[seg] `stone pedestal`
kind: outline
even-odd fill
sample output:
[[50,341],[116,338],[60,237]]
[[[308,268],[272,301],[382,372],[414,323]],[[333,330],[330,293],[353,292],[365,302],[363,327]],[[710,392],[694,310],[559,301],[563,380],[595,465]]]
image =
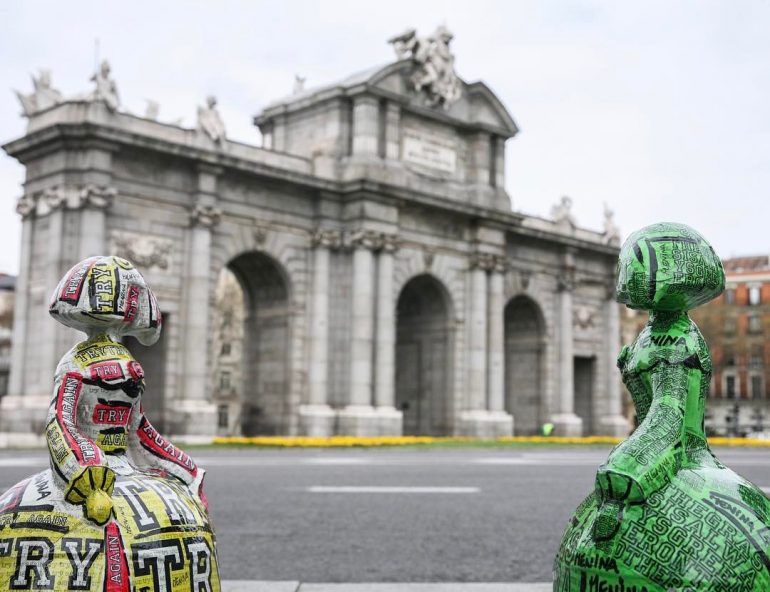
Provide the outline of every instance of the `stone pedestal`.
[[35,438],[43,435],[45,428],[45,421],[51,400],[51,396],[13,395],[8,395],[1,400],[0,407],[0,431],[10,446],[23,446],[30,437]]
[[622,415],[607,415],[599,418],[597,429],[597,434],[602,435],[620,437],[624,437],[628,435],[631,429],[631,426],[628,420]]
[[[216,434],[217,418],[217,408],[215,404],[205,401],[192,399],[173,402],[173,407],[166,409],[167,425],[171,426],[169,437],[172,441],[176,440],[189,442],[195,441],[197,437],[208,437],[209,442],[212,434]],[[148,420],[152,423],[154,418],[148,415]]]
[[550,420],[554,425],[553,435],[563,437],[582,437],[583,423],[582,419],[573,413],[559,413],[551,416]]
[[401,436],[403,433],[403,412],[393,407],[385,406],[375,407],[375,411],[377,415],[378,435],[383,436]]
[[485,439],[493,439],[502,437],[513,436],[513,431],[514,420],[513,415],[500,411],[474,410],[460,411],[456,428],[457,435]]
[[332,408],[324,404],[311,404],[299,406],[299,428],[301,436],[318,437],[327,437],[333,435],[337,414]]
[[338,433],[344,435],[369,437],[379,435],[379,417],[375,407],[367,405],[349,405],[337,412],[337,419]]

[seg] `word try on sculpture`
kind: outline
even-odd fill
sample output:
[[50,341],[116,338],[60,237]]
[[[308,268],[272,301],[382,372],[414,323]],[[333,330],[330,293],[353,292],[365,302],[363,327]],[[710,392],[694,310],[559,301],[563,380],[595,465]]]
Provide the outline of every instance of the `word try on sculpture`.
[[87,333],[87,339],[75,345],[59,362],[45,430],[51,467],[21,482],[0,496],[0,589],[124,592],[139,590],[150,592],[220,591],[213,532],[202,487],[204,473],[188,455],[160,436],[143,413],[141,402],[145,387],[143,370],[119,338],[132,335],[145,345],[154,345],[161,333],[161,317],[156,300],[141,274],[126,260],[116,257],[93,257],[76,264],[57,285],[50,307],[50,314],[61,323]]
[[722,264],[710,245],[699,233],[682,224],[662,223],[649,226],[631,235],[621,249],[618,267],[617,299],[631,308],[650,311],[650,320],[631,346],[624,346],[617,361],[622,377],[631,394],[640,423],[634,434],[614,448],[597,473],[595,490],[580,504],[569,522],[555,559],[555,592],[618,590],[641,592],[689,591],[694,592],[757,592],[770,590],[770,501],[760,489],[725,466],[710,451],[704,431],[705,403],[712,371],[709,349],[697,327],[686,312],[717,297],[724,289],[725,278]]

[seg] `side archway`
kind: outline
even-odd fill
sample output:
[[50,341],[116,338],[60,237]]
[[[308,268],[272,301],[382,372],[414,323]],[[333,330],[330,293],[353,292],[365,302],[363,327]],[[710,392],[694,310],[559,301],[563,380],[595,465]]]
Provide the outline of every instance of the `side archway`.
[[543,396],[544,375],[545,327],[542,312],[537,304],[527,296],[518,296],[511,299],[506,305],[504,314],[505,334],[505,410],[514,416],[516,435],[530,435],[539,433]]
[[451,330],[452,308],[448,291],[436,278],[426,273],[410,279],[401,290],[397,304],[396,351],[396,404],[403,412],[403,434],[408,435],[443,435],[449,432],[450,403],[452,395],[451,364],[453,335]]
[[219,406],[219,431],[247,436],[286,433],[290,414],[289,404],[290,316],[290,287],[287,275],[281,265],[264,253],[250,251],[239,255],[230,260],[222,273],[217,291],[218,323],[215,327],[215,397]]

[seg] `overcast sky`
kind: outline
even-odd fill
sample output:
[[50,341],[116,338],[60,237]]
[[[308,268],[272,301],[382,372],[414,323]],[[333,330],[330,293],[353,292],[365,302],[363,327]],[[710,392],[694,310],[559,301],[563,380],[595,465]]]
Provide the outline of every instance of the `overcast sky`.
[[[545,217],[562,194],[572,196],[574,213],[580,226],[601,229],[603,201],[611,205],[623,235],[654,221],[673,220],[687,223],[705,233],[721,256],[770,253],[769,210],[763,209],[770,192],[770,6],[768,1],[504,1],[335,1],[89,2],[85,1],[0,2],[0,65],[6,90],[0,92],[0,142],[22,136],[26,125],[11,89],[31,91],[30,73],[50,67],[54,83],[66,96],[89,90],[95,61],[95,39],[99,39],[99,55],[110,60],[125,110],[142,114],[147,98],[161,102],[160,119],[193,126],[196,108],[210,92],[216,94],[229,137],[254,144],[260,139],[250,120],[268,102],[291,92],[295,73],[307,78],[309,88],[394,59],[387,38],[412,26],[425,35],[444,22],[456,36],[452,43],[458,74],[467,81],[484,80],[508,108],[522,131],[507,146],[507,187],[516,210]],[[23,167],[3,154],[0,158],[0,272],[18,271],[20,223],[14,205],[22,190]]]

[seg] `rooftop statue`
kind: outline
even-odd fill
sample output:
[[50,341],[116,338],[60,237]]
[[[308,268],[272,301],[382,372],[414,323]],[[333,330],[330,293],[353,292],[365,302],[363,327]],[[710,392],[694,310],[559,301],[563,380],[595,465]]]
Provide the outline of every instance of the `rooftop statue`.
[[41,70],[38,77],[32,76],[34,92],[26,95],[18,91],[15,92],[23,110],[23,116],[30,117],[39,112],[57,104],[62,101],[62,94],[51,86],[51,74],[50,70]]
[[605,202],[604,207],[604,220],[603,239],[606,244],[611,245],[620,245],[620,231],[614,220],[614,213]]
[[562,196],[559,202],[551,207],[551,217],[555,223],[564,228],[570,230],[574,229],[577,225],[575,218],[571,210],[573,202],[571,198],[567,196]]
[[217,101],[214,96],[207,96],[206,107],[198,107],[198,129],[206,133],[214,142],[219,143],[225,140],[225,127],[220,115],[216,109]]
[[120,103],[116,83],[110,76],[111,69],[108,60],[103,60],[98,71],[91,77],[91,81],[95,82],[96,87],[90,97],[91,101],[103,101],[110,111],[114,112],[118,110]]
[[724,289],[725,277],[720,259],[701,234],[682,224],[662,223],[642,228],[627,239],[620,252],[616,292],[617,300],[631,308],[650,311],[650,320],[631,345],[622,347],[617,364],[635,405],[639,426],[629,438],[614,448],[596,473],[595,490],[579,506],[568,523],[554,564],[554,592],[571,592],[591,590],[725,592],[758,592],[770,590],[770,501],[762,490],[721,463],[710,450],[704,431],[705,404],[710,384],[712,365],[708,347],[687,311],[716,298]]
[[438,27],[433,34],[426,37],[418,37],[415,29],[410,29],[399,35],[393,37],[387,41],[392,44],[399,59],[411,58],[415,65],[415,70],[411,77],[411,81],[417,93],[424,92],[429,106],[440,106],[447,108],[454,102],[460,98],[462,92],[460,80],[454,69],[454,56],[449,47],[453,34],[443,25]]
[[92,257],[77,264],[60,280],[49,307],[52,317],[64,324],[88,335],[63,356],[57,367],[45,431],[51,467],[19,483],[0,496],[0,589],[124,592],[143,590],[149,592],[220,591],[213,532],[203,491],[204,472],[190,457],[159,434],[145,414],[141,402],[145,390],[144,371],[121,341],[122,336],[135,336],[143,345],[152,345],[160,336],[162,320],[156,300],[140,273],[128,261],[115,257]]

